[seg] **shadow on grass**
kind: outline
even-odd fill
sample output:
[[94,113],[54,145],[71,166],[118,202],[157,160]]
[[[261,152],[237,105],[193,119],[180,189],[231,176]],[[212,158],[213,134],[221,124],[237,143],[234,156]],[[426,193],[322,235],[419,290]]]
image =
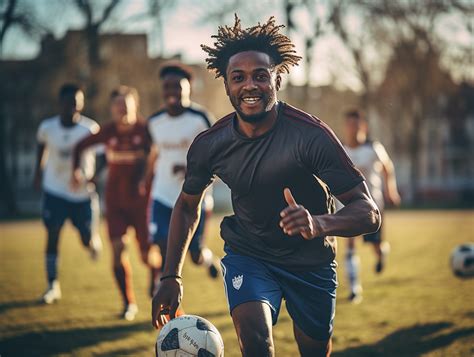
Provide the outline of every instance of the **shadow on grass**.
[[417,325],[399,330],[387,336],[374,344],[351,347],[341,351],[334,352],[331,356],[336,357],[365,356],[363,357],[388,356],[417,356],[447,346],[456,340],[467,336],[474,335],[474,327],[470,328],[459,329],[443,334],[442,330],[452,327],[452,324],[447,322],[440,322],[421,325]]
[[23,308],[37,306],[44,304],[39,300],[41,299],[35,299],[33,300],[13,301],[8,302],[4,303],[0,303],[0,314],[1,314],[11,309],[19,308]]
[[84,328],[78,328],[67,330],[31,332],[4,339],[0,339],[0,355],[5,356],[44,356],[71,353],[77,349],[95,345],[100,342],[113,341],[128,337],[134,332],[149,331],[152,329],[150,323],[145,322],[121,326]]

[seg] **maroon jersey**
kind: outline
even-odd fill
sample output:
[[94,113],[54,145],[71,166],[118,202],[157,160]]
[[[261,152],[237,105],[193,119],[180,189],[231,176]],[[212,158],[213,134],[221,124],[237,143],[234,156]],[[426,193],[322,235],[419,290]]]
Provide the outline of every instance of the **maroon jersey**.
[[109,169],[106,186],[106,199],[107,209],[116,208],[130,209],[139,206],[146,205],[148,193],[146,196],[140,195],[138,188],[139,181],[143,177],[146,161],[146,157],[150,149],[151,141],[145,122],[138,121],[137,123],[127,130],[120,130],[114,121],[107,124],[96,134],[91,135],[79,142],[74,151],[74,168],[78,167],[80,155],[83,150],[88,147],[100,143],[105,144],[107,163]]

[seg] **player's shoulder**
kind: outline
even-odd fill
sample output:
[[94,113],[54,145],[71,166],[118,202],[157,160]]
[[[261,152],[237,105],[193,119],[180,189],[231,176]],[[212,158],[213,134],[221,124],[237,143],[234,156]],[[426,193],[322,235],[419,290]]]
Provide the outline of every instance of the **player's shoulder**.
[[193,102],[190,106],[186,108],[186,112],[193,114],[197,117],[203,120],[208,127],[211,127],[213,121],[212,119],[212,115],[202,106],[198,104]]
[[41,120],[39,127],[39,128],[44,130],[45,129],[52,127],[58,124],[60,120],[59,115],[55,115],[55,116],[44,118],[46,119]]
[[153,121],[158,120],[158,119],[167,117],[167,112],[165,108],[161,109],[152,114],[148,117],[147,122],[149,123]]
[[194,140],[194,143],[212,141],[218,136],[220,136],[227,131],[225,129],[232,125],[232,121],[235,115],[235,112],[232,112],[223,117],[218,120],[208,129],[198,134]]
[[284,102],[280,102],[282,114],[283,114],[284,122],[295,128],[299,129],[306,133],[311,133],[313,136],[315,132],[328,133],[333,134],[331,130],[328,125],[317,117],[304,111],[289,104]]
[[94,120],[86,116],[82,115],[81,116],[80,120],[78,124],[86,129],[92,133],[97,133],[100,129],[100,127],[98,123]]

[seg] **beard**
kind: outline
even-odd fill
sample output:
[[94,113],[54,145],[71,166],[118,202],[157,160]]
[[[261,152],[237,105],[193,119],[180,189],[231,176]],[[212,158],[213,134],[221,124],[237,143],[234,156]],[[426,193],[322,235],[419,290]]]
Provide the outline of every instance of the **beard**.
[[232,105],[242,120],[248,123],[257,123],[263,121],[266,117],[268,113],[276,102],[276,99],[274,95],[269,96],[264,94],[262,96],[263,108],[260,112],[252,114],[248,114],[244,113],[240,106],[241,100],[239,97],[229,97]]

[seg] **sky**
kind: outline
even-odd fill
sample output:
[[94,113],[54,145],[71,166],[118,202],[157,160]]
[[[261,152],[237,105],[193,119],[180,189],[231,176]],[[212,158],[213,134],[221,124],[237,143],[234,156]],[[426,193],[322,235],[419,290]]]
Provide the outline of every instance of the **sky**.
[[[170,0],[171,6],[165,9],[163,17],[163,53],[165,57],[181,54],[183,60],[188,63],[204,63],[205,53],[200,49],[200,44],[212,45],[211,36],[217,32],[218,21],[209,19],[208,14],[227,4],[231,4],[233,0]],[[334,84],[334,73],[344,78],[343,86],[355,90],[360,89],[360,83],[350,68],[351,59],[347,52],[336,37],[329,35],[319,39],[313,52],[314,64],[310,72],[310,84],[317,85]],[[146,10],[147,0],[124,0],[115,10],[103,30],[109,32],[146,33],[148,37],[149,56],[154,57],[159,53],[159,37],[156,33],[153,21],[142,15]],[[72,0],[19,0],[20,4],[38,15],[41,23],[45,23],[53,31],[56,38],[61,38],[68,29],[80,29],[84,23],[83,17],[78,13]],[[277,23],[286,23],[281,0],[241,0],[239,3],[242,8],[239,14],[245,27],[265,21],[271,16],[275,16]],[[38,38],[33,40],[17,29],[12,29],[7,34],[2,54],[3,58],[29,59],[35,57],[40,49]],[[458,41],[473,41],[471,36],[465,34],[456,24],[456,20],[447,17],[445,27],[448,34]],[[294,13],[294,21],[303,32],[309,31],[309,15],[307,11],[299,10]],[[304,63],[292,70],[291,79],[294,84],[303,84],[305,80],[305,72]],[[357,14],[349,17],[350,30],[356,31],[364,26]],[[303,39],[292,33],[297,53],[303,55]],[[101,9],[110,1],[102,0],[93,0],[95,13],[100,15]],[[320,0],[314,10],[321,15],[326,11],[324,3],[332,0]],[[233,13],[229,10],[229,14],[221,19],[226,24],[233,24]],[[0,1],[0,12],[2,4],[6,5],[6,1]],[[374,51],[373,55],[375,58],[380,55]]]

